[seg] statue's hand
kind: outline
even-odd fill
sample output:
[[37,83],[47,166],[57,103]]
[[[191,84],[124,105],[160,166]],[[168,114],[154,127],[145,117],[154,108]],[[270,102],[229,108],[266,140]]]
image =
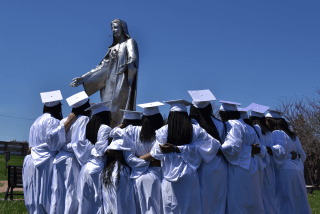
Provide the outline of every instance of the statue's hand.
[[70,86],[73,87],[77,87],[82,84],[83,84],[84,80],[83,82],[83,77],[76,77],[78,78],[74,78],[72,83],[70,83]]
[[115,74],[118,75],[125,73],[124,72],[127,68],[128,64],[124,64],[119,66],[120,70]]

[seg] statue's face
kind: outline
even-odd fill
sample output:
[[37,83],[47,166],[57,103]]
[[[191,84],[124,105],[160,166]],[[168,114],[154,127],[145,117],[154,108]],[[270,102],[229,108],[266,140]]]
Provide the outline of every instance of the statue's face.
[[115,22],[116,23],[112,23],[111,28],[113,32],[113,35],[116,37],[120,37],[122,32],[122,30],[120,24]]

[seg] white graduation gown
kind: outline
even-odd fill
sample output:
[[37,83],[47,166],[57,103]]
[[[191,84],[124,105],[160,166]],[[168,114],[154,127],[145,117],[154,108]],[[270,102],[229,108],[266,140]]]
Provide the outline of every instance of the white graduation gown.
[[[163,175],[162,188],[163,212],[166,213],[202,213],[200,189],[199,179],[197,171],[202,161],[202,157],[196,147],[200,145],[211,145],[213,138],[208,135],[202,128],[196,125],[193,125],[193,138],[191,143],[186,145],[178,146],[181,153],[172,152],[172,153],[163,154],[160,149],[159,144],[163,144],[167,142],[168,131],[168,127],[167,125],[156,131],[156,137],[157,141],[150,152],[151,156],[161,161],[161,166]],[[212,153],[217,152],[212,149]]]
[[290,213],[294,214],[303,213],[307,214],[311,213],[310,207],[308,201],[306,186],[303,174],[301,171],[301,167],[299,157],[294,160],[291,159],[292,155],[290,154],[292,151],[299,152],[297,146],[292,140],[286,133],[282,131],[277,130],[272,132],[273,141],[275,146],[278,146],[284,148],[284,152],[285,158],[283,162],[278,161],[276,165],[275,175],[276,179],[276,197],[278,209],[278,214]]
[[263,203],[261,193],[259,171],[259,157],[256,155],[251,158],[251,145],[255,143],[260,143],[258,138],[254,130],[249,131],[243,120],[230,120],[226,123],[228,132],[225,141],[222,146],[222,151],[228,162],[228,182],[227,205],[226,213],[235,213],[233,214],[243,213],[247,214],[256,213],[263,214],[264,213]]
[[34,213],[35,211],[35,194],[34,196],[35,188],[35,184],[34,180],[35,172],[35,167],[32,158],[31,154],[26,156],[25,156],[23,164],[23,170],[22,174],[23,180],[23,189],[25,201],[25,205],[29,213]]
[[[266,157],[263,161],[264,167],[261,178],[262,194],[263,201],[265,212],[266,214],[273,213],[271,214],[276,214],[278,213],[275,195],[275,173],[273,157],[266,153]],[[254,125],[254,126],[258,133],[260,141],[260,145],[263,145],[264,147],[268,147],[272,148],[273,144],[272,136],[271,132],[268,132],[263,135],[261,129],[259,125]]]
[[[217,152],[221,145],[218,140],[212,139],[211,144],[205,145],[196,145],[198,150],[203,159],[202,163],[198,169],[198,173],[199,177],[201,198],[202,212],[206,214],[216,214],[225,213],[226,206],[227,186],[227,162],[223,155],[216,155]],[[219,136],[223,143],[224,137],[224,123],[212,117],[212,119],[219,133]],[[194,124],[198,125],[197,120],[191,120]]]
[[161,167],[149,167],[150,162],[141,159],[136,156],[141,156],[149,153],[153,146],[156,141],[142,143],[139,139],[142,126],[134,126],[130,125],[124,129],[124,139],[131,140],[127,144],[132,144],[133,150],[132,152],[124,152],[124,154],[126,161],[131,168],[131,174],[130,178],[134,180],[133,181],[134,187],[137,193],[136,195],[137,207],[140,207],[140,213],[158,214],[163,213],[162,209],[162,205],[161,184],[162,176]]
[[[119,184],[117,189],[111,188],[113,189],[109,189],[103,184],[103,193],[102,191],[103,199],[104,213],[111,214],[135,214],[139,208],[136,208],[135,195],[132,178],[130,180],[130,168],[122,165],[120,169],[120,177],[118,182],[117,178],[118,164],[117,162],[114,167],[114,170],[112,174],[112,178],[113,186],[116,186],[119,181]],[[123,129],[116,127],[111,131],[110,135],[113,139],[112,143],[105,149],[101,151],[105,152],[107,150],[117,150],[125,152],[125,151],[129,152],[133,151],[132,146],[128,144],[123,140],[124,134]]]
[[104,164],[106,157],[100,151],[108,145],[108,138],[110,133],[112,129],[106,125],[101,125],[98,132],[97,141],[95,144],[95,148],[91,149],[91,155],[87,162],[81,169],[78,180],[77,189],[77,195],[79,203],[79,208],[78,213],[80,214],[84,213],[85,214],[89,213],[96,214],[100,214],[104,213],[102,193],[102,172],[104,168]]
[[[81,168],[81,167],[76,157],[72,147],[72,142],[84,141],[83,137],[78,133],[85,133],[87,124],[90,118],[86,116],[79,115],[75,121],[71,124],[70,128],[66,134],[66,143],[55,157],[53,164],[53,168],[52,193],[52,201],[50,209],[50,214],[60,214],[77,213],[79,204],[77,198],[77,181]],[[61,122],[62,125],[68,118],[64,118]]]
[[35,205],[35,213],[49,213],[50,209],[51,199],[51,188],[53,167],[52,167],[54,158],[56,154],[65,143],[66,142],[65,135],[65,128],[63,124],[60,125],[60,121],[51,116],[51,114],[45,113],[36,120],[33,124],[30,130],[29,141],[34,146],[31,151],[32,158],[35,169],[33,177],[34,181],[34,185],[35,193],[34,191]]

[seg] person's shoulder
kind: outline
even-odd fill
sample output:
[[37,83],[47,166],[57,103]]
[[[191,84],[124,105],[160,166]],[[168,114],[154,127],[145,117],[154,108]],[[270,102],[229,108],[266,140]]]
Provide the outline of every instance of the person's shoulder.
[[132,135],[132,134],[138,132],[139,134],[141,130],[141,126],[134,126],[130,124],[130,125],[125,128],[124,129],[124,130],[127,134]]
[[163,126],[157,130],[156,131],[157,134],[163,134],[167,132],[168,130],[168,125],[165,125]]
[[112,130],[112,128],[107,125],[103,124],[101,124],[98,132],[98,136],[103,134],[106,133],[110,133]]
[[286,139],[290,137],[284,132],[285,131],[280,130],[274,130],[272,133],[273,138],[279,138]]
[[137,46],[137,42],[132,38],[130,38],[126,40],[126,44],[128,45]]
[[44,116],[39,120],[42,121],[45,123],[52,124],[60,124],[60,120],[57,119],[50,114],[46,113],[42,115]]

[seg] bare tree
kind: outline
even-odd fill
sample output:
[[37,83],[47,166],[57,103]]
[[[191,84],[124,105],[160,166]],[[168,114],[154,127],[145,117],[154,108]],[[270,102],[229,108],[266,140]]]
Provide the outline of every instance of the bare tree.
[[278,105],[277,109],[285,113],[285,117],[290,123],[292,129],[300,140],[302,146],[307,156],[306,160],[304,164],[305,167],[310,180],[313,185],[319,186],[319,179],[318,175],[320,166],[320,89],[317,89],[315,93],[311,95],[313,96],[294,97],[278,99]]

